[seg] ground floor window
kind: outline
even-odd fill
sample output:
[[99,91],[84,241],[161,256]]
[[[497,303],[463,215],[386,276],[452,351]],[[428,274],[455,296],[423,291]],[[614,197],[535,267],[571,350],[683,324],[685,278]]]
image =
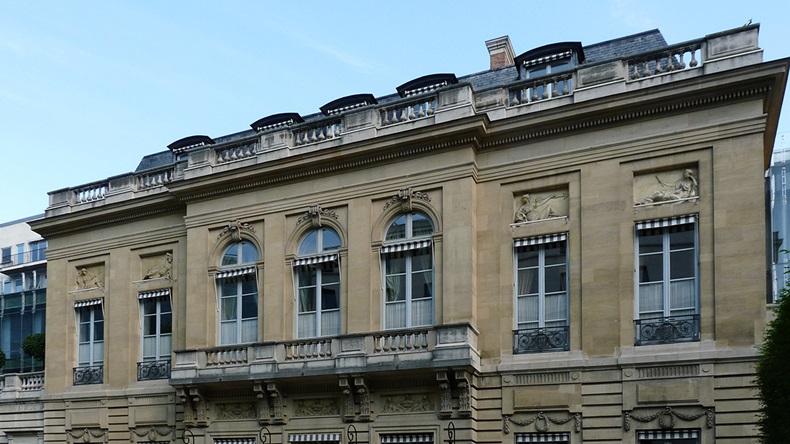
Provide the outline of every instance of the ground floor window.
[[288,443],[294,443],[319,444],[340,444],[341,440],[341,433],[317,433],[313,434],[288,434]]
[[253,438],[219,438],[212,440],[216,444],[256,444],[256,438],[252,437]]
[[515,435],[515,440],[516,444],[527,443],[560,444],[565,444],[570,443],[570,432],[559,432],[557,433],[520,433]]
[[432,433],[407,433],[403,434],[381,434],[381,444],[399,444],[422,443],[432,444],[434,441],[434,437]]
[[655,430],[637,431],[637,444],[700,444],[699,429],[680,429],[678,430]]

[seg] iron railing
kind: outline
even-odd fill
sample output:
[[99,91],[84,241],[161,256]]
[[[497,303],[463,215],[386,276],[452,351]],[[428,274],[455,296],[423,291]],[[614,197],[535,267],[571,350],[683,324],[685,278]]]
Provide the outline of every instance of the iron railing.
[[73,370],[73,380],[75,385],[99,384],[103,383],[103,366],[87,366],[75,367]]
[[648,319],[638,319],[634,321],[635,325],[635,346],[644,345],[700,341],[700,319],[698,314],[678,316]]
[[563,326],[525,329],[513,330],[513,350],[514,354],[534,353],[554,351],[565,351],[569,350],[569,326]]
[[138,381],[165,379],[169,379],[171,372],[171,360],[159,360],[157,361],[148,361],[138,362],[137,371],[137,375]]

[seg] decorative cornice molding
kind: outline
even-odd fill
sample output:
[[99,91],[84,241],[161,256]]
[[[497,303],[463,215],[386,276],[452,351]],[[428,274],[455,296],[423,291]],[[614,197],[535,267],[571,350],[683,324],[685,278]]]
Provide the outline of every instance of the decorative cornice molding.
[[184,206],[180,204],[176,204],[152,210],[136,212],[135,213],[119,217],[104,219],[96,221],[93,219],[89,222],[85,220],[81,221],[78,226],[76,226],[50,231],[45,229],[46,236],[49,237],[65,234],[78,231],[84,231],[92,228],[124,222],[160,214],[172,212],[178,210],[183,210]]

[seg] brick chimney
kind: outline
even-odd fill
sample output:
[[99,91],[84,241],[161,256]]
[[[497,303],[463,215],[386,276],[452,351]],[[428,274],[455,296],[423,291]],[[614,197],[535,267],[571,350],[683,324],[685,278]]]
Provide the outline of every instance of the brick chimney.
[[490,57],[490,69],[496,69],[514,65],[514,52],[508,35],[501,37],[486,41],[485,43],[488,49]]

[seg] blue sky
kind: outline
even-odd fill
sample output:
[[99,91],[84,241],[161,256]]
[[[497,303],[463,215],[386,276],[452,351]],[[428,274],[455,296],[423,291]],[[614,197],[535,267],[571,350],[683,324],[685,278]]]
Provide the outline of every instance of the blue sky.
[[[171,142],[194,133],[219,136],[249,129],[250,122],[278,112],[315,113],[322,104],[349,94],[371,93],[377,96],[393,93],[397,85],[426,74],[449,71],[459,76],[488,69],[488,55],[484,41],[509,34],[516,54],[556,41],[579,41],[590,44],[658,27],[670,44],[741,26],[750,20],[761,23],[760,42],[766,61],[790,56],[790,6],[779,0],[697,2],[668,0],[651,2],[630,0],[541,2],[531,1],[406,1],[280,2],[248,1],[30,1],[0,0],[0,162],[4,187],[0,223],[42,213],[48,204],[47,192],[133,171],[144,155],[161,151]],[[779,132],[790,133],[790,111],[785,106]]]

